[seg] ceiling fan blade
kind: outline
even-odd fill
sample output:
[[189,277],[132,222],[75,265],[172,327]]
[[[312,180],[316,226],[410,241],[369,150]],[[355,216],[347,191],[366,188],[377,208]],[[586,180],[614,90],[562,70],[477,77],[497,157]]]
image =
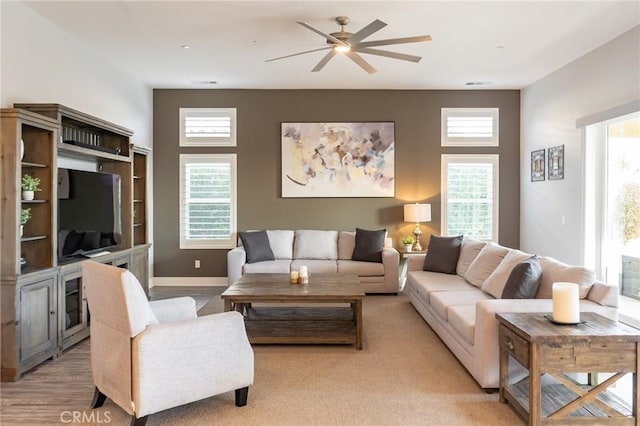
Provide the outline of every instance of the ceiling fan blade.
[[349,38],[349,42],[352,46],[357,43],[383,28],[387,25],[387,24],[377,19],[371,23],[357,32]]
[[320,35],[326,39],[338,45],[346,46],[350,46],[349,45],[338,39],[316,28],[305,22],[299,21],[297,21],[297,23],[306,28]]
[[367,72],[370,74],[377,72],[378,71],[359,55],[356,52],[352,51],[344,52],[344,54],[350,58],[355,62]]
[[333,58],[337,52],[333,49],[331,51],[326,54],[323,58],[312,70],[312,72],[316,72],[321,70],[329,61],[329,60]]
[[371,41],[358,43],[356,47],[367,47],[388,45],[397,44],[401,44],[422,42],[431,41],[431,36],[427,35],[423,36],[418,36],[401,38],[381,40]]
[[305,54],[309,53],[323,50],[332,49],[332,47],[328,46],[330,47],[325,47],[306,51],[292,54],[265,60],[265,62],[269,62],[278,60],[291,57]]
[[360,53],[369,54],[387,57],[397,59],[414,62],[416,63],[420,61],[422,57],[400,53],[368,48],[354,47],[352,50]]

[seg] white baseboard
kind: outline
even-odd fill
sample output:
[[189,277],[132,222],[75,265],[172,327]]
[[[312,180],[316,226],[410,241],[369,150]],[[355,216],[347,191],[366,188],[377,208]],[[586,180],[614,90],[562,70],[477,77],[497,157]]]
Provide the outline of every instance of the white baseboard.
[[201,286],[205,287],[210,286],[228,286],[227,277],[152,277],[150,284],[151,287],[160,286]]

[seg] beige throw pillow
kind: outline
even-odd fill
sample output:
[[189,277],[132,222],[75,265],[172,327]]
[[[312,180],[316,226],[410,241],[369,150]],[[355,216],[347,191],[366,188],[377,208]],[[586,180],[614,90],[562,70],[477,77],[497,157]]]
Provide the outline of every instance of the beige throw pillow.
[[542,269],[541,281],[536,298],[541,299],[552,299],[552,287],[554,282],[570,282],[579,284],[579,295],[580,299],[584,299],[587,295],[591,287],[595,281],[595,272],[583,266],[570,266],[551,257],[541,257],[540,262]]
[[501,298],[504,287],[511,272],[516,265],[532,256],[519,250],[511,249],[496,268],[483,283],[481,289],[495,298]]
[[487,244],[487,242],[465,237],[462,244],[458,261],[456,271],[457,275],[463,277],[472,261],[474,260],[482,249]]
[[464,278],[471,284],[479,288],[481,287],[483,283],[496,268],[500,263],[509,251],[509,249],[501,246],[493,242],[489,242],[485,246],[479,253],[477,257],[471,262],[468,269],[464,275]]

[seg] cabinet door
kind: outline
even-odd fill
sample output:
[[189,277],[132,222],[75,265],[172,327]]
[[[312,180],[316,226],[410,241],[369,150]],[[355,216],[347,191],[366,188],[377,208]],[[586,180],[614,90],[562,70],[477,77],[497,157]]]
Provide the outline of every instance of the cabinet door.
[[147,296],[149,292],[148,275],[148,250],[145,248],[134,252],[132,258],[132,262],[130,270],[136,277],[140,283],[144,290]]
[[56,346],[57,339],[56,330],[56,300],[55,296],[56,286],[55,276],[41,281],[25,285],[20,288],[20,360],[24,362],[35,356],[48,352]]
[[[59,293],[59,322],[60,338],[62,343],[61,347],[65,348],[88,335],[88,325],[89,321],[88,306],[82,280],[82,273],[81,269],[65,272],[61,275]],[[72,343],[68,340],[74,336]]]

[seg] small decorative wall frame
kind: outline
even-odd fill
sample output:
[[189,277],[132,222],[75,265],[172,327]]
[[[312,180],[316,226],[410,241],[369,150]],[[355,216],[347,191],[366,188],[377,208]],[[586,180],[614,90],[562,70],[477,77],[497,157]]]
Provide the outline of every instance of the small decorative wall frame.
[[539,149],[531,152],[531,182],[544,181],[545,179],[545,149]]
[[548,148],[548,180],[560,180],[564,179],[564,145]]

